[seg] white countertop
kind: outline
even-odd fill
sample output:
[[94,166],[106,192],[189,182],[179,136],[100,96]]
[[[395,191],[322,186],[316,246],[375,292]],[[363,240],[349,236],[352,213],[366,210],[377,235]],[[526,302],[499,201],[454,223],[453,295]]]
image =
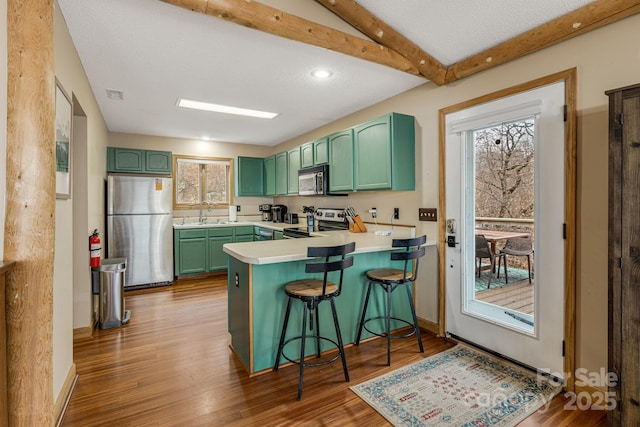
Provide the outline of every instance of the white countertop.
[[[224,252],[243,262],[250,264],[266,264],[286,262],[308,259],[306,255],[308,246],[330,246],[346,244],[352,241],[356,243],[355,254],[390,250],[392,239],[397,238],[410,238],[414,232],[414,228],[403,228],[397,227],[390,236],[381,236],[375,235],[374,230],[370,230],[366,233],[352,233],[348,231],[332,231],[311,233],[315,237],[252,242],[230,243],[223,245]],[[427,241],[426,246],[435,246],[436,241]]]
[[248,226],[256,226],[281,231],[285,228],[294,228],[303,227],[304,223],[293,224],[256,221],[245,221],[231,222],[225,221],[217,222],[200,223],[185,223],[187,224],[176,223],[172,224],[174,229],[210,228],[221,227]]

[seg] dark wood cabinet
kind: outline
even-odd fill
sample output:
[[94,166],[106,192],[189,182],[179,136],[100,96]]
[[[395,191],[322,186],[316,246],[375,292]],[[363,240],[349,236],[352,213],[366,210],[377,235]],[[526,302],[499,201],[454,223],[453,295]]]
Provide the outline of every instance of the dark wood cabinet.
[[605,92],[609,97],[609,227],[608,268],[609,304],[608,358],[609,370],[617,375],[617,381],[609,386],[609,391],[615,400],[615,407],[608,414],[608,426],[640,426],[640,218],[640,113],[640,84]]

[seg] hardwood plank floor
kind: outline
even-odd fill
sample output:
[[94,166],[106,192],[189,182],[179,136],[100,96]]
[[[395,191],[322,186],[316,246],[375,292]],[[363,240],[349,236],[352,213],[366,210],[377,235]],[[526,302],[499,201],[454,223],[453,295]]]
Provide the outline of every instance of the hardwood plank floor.
[[[120,328],[96,331],[93,338],[76,341],[74,348],[74,357],[79,377],[61,426],[264,426],[297,425],[326,426],[335,425],[374,426],[389,425],[384,418],[349,390],[349,386],[377,376],[452,347],[454,343],[425,332],[423,338],[425,354],[419,353],[415,339],[394,340],[392,350],[392,368],[385,365],[385,340],[373,340],[346,349],[351,382],[345,383],[340,363],[306,369],[302,402],[296,400],[298,370],[291,365],[250,379],[228,347],[226,285],[226,275],[207,279],[178,282],[170,287],[126,292],[126,308],[131,310],[132,317],[129,324]],[[523,422],[520,426],[606,426],[605,411],[567,411],[563,409],[566,399],[556,396],[548,412],[537,412]]]

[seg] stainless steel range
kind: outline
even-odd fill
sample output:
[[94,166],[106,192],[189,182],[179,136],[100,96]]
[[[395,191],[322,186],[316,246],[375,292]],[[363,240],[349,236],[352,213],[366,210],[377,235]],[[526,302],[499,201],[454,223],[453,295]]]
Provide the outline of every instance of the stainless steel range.
[[[348,223],[343,209],[335,208],[317,208],[314,215],[317,223],[317,231],[348,230]],[[298,228],[285,228],[283,231],[283,238],[296,238],[313,237],[306,227],[302,227]]]

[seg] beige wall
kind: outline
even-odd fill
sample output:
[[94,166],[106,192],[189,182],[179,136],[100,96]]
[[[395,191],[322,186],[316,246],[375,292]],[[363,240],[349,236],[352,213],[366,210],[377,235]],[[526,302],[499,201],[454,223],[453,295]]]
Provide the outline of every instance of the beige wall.
[[[417,121],[416,172],[417,187],[415,192],[381,192],[349,195],[348,203],[364,214],[369,207],[377,206],[380,218],[389,218],[393,207],[400,207],[400,222],[418,225],[417,233],[426,233],[429,238],[437,237],[436,223],[418,222],[417,211],[419,207],[438,207],[438,109],[573,67],[578,69],[578,107],[577,282],[577,355],[576,366],[594,371],[607,366],[607,166],[607,133],[608,123],[606,90],[636,83],[640,80],[640,48],[636,41],[640,24],[640,14],[616,23],[518,60],[443,87],[427,84],[368,108],[322,128],[286,142],[277,147],[277,152],[392,111],[414,115]],[[435,303],[437,297],[436,281],[423,274],[435,276],[436,271],[423,271],[421,290],[427,293],[426,301],[421,299],[420,315],[432,321],[438,318]],[[317,200],[317,204],[326,204],[327,200]]]
[[[61,389],[73,363],[73,328],[90,326],[91,312],[90,294],[91,290],[87,240],[90,232],[95,228],[102,229],[104,221],[104,185],[107,130],[63,18],[56,3],[54,27],[54,55],[56,76],[68,95],[75,98],[88,117],[82,127],[86,128],[86,138],[81,138],[77,142],[74,134],[72,141],[72,175],[73,183],[71,199],[65,200],[56,200],[56,232],[53,299],[54,311],[53,328],[54,398],[58,399]],[[85,218],[74,218],[74,204],[81,205]],[[86,164],[87,168],[73,168],[73,165]],[[78,182],[86,182],[86,188],[82,189]],[[79,242],[86,243],[78,248]],[[76,143],[84,146],[73,147]]]

